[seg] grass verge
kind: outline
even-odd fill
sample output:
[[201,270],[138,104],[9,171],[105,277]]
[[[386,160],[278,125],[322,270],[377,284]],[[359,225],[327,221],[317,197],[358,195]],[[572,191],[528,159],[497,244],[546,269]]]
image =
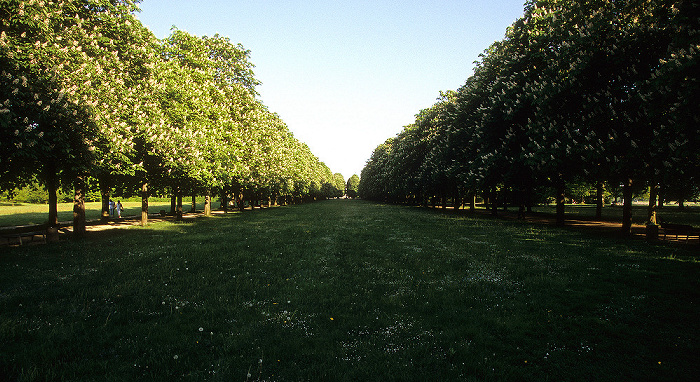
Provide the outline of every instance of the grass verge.
[[10,380],[451,380],[697,380],[700,375],[699,265],[691,246],[678,247],[596,237],[548,227],[349,200],[338,200],[199,219],[194,224],[160,223],[145,227],[90,235],[85,241],[2,249],[0,265],[0,372]]
[[[4,227],[28,225],[34,225],[46,223],[48,216],[49,206],[46,204],[14,204],[6,203],[0,206],[0,227]],[[73,203],[59,203],[57,207],[58,211],[58,220],[61,222],[70,222],[72,225],[73,215]],[[86,219],[90,220],[95,219],[100,219],[102,206],[100,202],[90,202],[86,204]],[[141,212],[141,201],[135,202],[122,202],[124,209],[122,216],[140,216]],[[154,200],[149,203],[149,213],[157,213],[162,210],[170,211],[170,201]],[[204,198],[197,198],[197,210],[204,210]],[[190,211],[191,207],[191,203],[188,199],[183,206],[183,211]],[[218,202],[214,207],[218,207]]]

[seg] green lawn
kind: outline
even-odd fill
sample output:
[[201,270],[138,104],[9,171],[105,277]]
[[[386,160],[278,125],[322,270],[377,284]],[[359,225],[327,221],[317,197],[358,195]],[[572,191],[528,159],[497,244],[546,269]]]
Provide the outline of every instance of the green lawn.
[[0,375],[9,380],[131,381],[136,380],[288,381],[309,380],[351,381],[430,380],[598,381],[643,380],[696,381],[700,375],[700,264],[697,257],[698,246],[651,245],[637,240],[617,240],[541,226],[415,208],[381,205],[355,200],[337,200],[254,211],[198,219],[193,223],[157,223],[147,227],[92,234],[84,241],[0,249]]
[[[48,220],[48,204],[14,204],[5,202],[0,205],[0,227],[42,224]],[[72,223],[73,217],[73,203],[58,203],[58,218],[60,222],[67,222]],[[140,216],[141,212],[141,201],[136,202],[122,202],[124,209],[122,216]],[[101,202],[91,202],[86,204],[86,219],[99,219],[101,216]],[[170,211],[170,201],[157,200],[149,202],[149,213],[157,213],[161,210]],[[187,200],[183,200],[183,211],[189,211],[191,204],[191,198],[187,198]],[[197,209],[201,211],[204,207],[204,197],[197,198]],[[213,207],[218,208],[218,202]]]
[[[700,227],[700,207],[696,204],[690,203],[683,211],[679,210],[677,205],[667,205],[662,208],[657,210],[657,220],[677,224],[686,224]],[[568,218],[575,218],[579,217],[594,218],[596,209],[595,204],[586,204],[568,205],[565,206],[565,213]],[[646,224],[648,211],[647,206],[642,204],[635,204],[632,208],[632,220],[634,224]],[[602,210],[602,219],[621,222],[622,218],[622,206],[611,206],[607,205]],[[554,215],[557,207],[553,205],[533,206],[533,212],[540,212]]]

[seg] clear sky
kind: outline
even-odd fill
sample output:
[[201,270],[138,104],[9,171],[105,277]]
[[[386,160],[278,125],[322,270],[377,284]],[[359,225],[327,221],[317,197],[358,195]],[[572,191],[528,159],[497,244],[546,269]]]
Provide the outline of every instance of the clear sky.
[[492,43],[503,38],[507,27],[523,14],[524,0],[415,0],[396,1],[374,0],[365,1],[267,0],[143,0],[138,18],[159,38],[167,37],[172,26],[198,36],[220,34],[250,50],[256,78],[263,83],[258,88],[261,100],[270,110],[279,114],[297,139],[308,144],[312,152],[334,172],[341,172],[346,180],[354,173],[359,174],[376,146],[400,132],[404,126],[412,123],[419,111],[435,104],[440,92],[459,88],[473,72],[474,60]]

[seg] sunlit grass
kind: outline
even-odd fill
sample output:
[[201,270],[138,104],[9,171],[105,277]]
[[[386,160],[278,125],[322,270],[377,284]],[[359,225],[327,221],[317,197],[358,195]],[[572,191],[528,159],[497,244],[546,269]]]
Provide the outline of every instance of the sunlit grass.
[[[0,205],[0,227],[42,224],[47,222],[49,209],[48,204],[9,203],[4,203]],[[57,205],[59,222],[67,222],[72,223],[73,217],[73,203],[60,203]],[[123,217],[134,216],[140,216],[141,212],[141,202],[121,202],[124,208]],[[100,219],[101,215],[101,202],[90,202],[86,204],[86,219]],[[170,202],[156,201],[149,202],[149,213],[157,213],[162,210],[170,212]],[[191,198],[184,202],[183,211],[188,212],[191,207]],[[202,211],[204,202],[203,198],[197,198],[197,209]]]
[[650,245],[639,241],[619,241],[545,227],[349,200],[340,200],[199,219],[194,223],[157,223],[148,227],[94,234],[84,242],[64,242],[48,246],[5,248],[0,267],[0,374],[21,380],[247,380],[303,380],[694,380],[700,371],[698,286],[700,266],[693,254],[695,246]]
[[[666,205],[662,208],[657,210],[657,218],[662,221],[678,224],[689,224],[697,227],[700,226],[700,206],[696,203],[687,203],[686,207],[684,211],[679,210],[678,205]],[[576,218],[580,217],[591,218],[595,218],[596,208],[595,204],[582,204],[568,205],[565,206],[565,213],[570,218]],[[647,207],[644,203],[634,204],[632,211],[632,220],[634,224],[645,224],[648,218],[648,212]],[[622,206],[611,206],[607,205],[602,210],[602,218],[607,220],[616,221],[621,221],[622,217]],[[542,213],[555,214],[556,207],[552,205],[533,206],[533,211]]]

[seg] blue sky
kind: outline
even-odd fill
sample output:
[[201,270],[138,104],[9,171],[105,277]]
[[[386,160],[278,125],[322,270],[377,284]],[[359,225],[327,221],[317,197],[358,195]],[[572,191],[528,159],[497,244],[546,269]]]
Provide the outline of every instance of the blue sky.
[[404,126],[414,122],[416,113],[435,104],[440,91],[458,89],[473,72],[474,61],[492,42],[502,39],[508,26],[522,15],[524,0],[333,1],[301,1],[263,0],[227,1],[143,0],[138,18],[159,38],[167,37],[172,26],[199,36],[221,34],[250,50],[256,78],[263,83],[258,88],[261,99],[271,111],[278,113],[298,139],[308,144],[312,152],[334,172],[340,172],[347,179],[354,173],[359,174],[376,146],[401,131]]

